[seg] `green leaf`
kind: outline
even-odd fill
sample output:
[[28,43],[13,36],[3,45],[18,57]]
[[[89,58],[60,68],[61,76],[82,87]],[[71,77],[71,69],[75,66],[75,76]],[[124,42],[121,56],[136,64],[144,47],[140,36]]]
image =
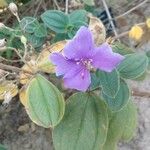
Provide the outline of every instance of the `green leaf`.
[[65,106],[64,100],[62,95],[56,87],[50,82],[40,75],[38,75],[34,78],[33,78],[29,85],[27,89],[27,97],[28,101],[27,102],[28,107],[27,108],[27,112],[31,120],[37,124],[37,125],[42,126],[46,128],[53,127],[57,125],[60,121],[62,118],[64,114]]
[[6,150],[5,146],[1,144],[0,145],[0,150]]
[[148,67],[147,68],[149,72],[150,70],[150,50],[146,52],[146,56],[148,57]]
[[20,23],[20,26],[22,30],[28,33],[33,33],[36,28],[38,25],[39,24],[36,18],[32,17],[26,17],[22,19]]
[[112,72],[108,73],[109,72],[100,71],[99,69],[98,74],[100,81],[100,85],[101,83],[102,90],[104,94],[110,97],[115,97],[119,89],[120,84],[120,80],[118,72],[116,70],[115,68]]
[[130,79],[134,79],[140,76],[146,71],[148,64],[148,59],[146,55],[145,54],[137,53],[136,54],[132,54],[126,55],[125,59],[122,61],[118,67],[118,71],[120,72],[120,76],[124,78]]
[[91,73],[91,79],[90,90],[93,90],[99,87],[100,87],[100,78],[97,70],[95,73]]
[[57,33],[65,33],[67,32],[67,28],[69,24],[69,17],[64,13],[60,11],[54,10],[49,10],[45,12],[41,15],[41,18],[45,25],[49,28]]
[[54,38],[53,38],[51,42],[54,43],[59,42],[57,41],[62,41],[68,39],[69,39],[67,34],[61,33],[57,33]]
[[71,24],[75,24],[76,26],[77,22],[81,21],[79,22],[87,22],[87,20],[86,11],[84,10],[77,10],[73,11],[69,16],[69,19]]
[[120,82],[120,86],[119,90],[117,94],[114,98],[112,98],[107,95],[103,93],[102,94],[103,99],[104,99],[108,106],[110,110],[115,112],[120,110],[127,104],[130,97],[130,93],[127,83],[125,81],[121,80]]
[[28,41],[31,43],[34,48],[36,48],[40,47],[44,44],[45,38],[43,37],[38,37],[33,34],[29,34],[26,36]]
[[133,136],[135,132],[137,125],[137,111],[135,106],[131,100],[130,100],[128,104],[120,111],[115,113],[110,114],[109,120],[109,126],[107,138],[105,145],[104,145],[102,150],[117,150],[117,143],[118,143],[120,139],[126,140],[130,140]]
[[55,150],[99,150],[105,142],[107,134],[108,120],[107,111],[105,103],[98,97],[94,94],[90,93],[91,94],[85,93],[76,93],[68,99],[66,107],[66,111],[63,119],[59,125],[54,128],[53,135],[53,141],[55,148]]
[[34,32],[35,36],[42,38],[40,37],[46,37],[47,36],[47,32],[46,28],[44,24],[39,24],[36,28]]
[[93,6],[95,4],[94,1],[95,0],[83,0],[84,3],[90,6]]
[[134,53],[134,51],[130,48],[123,44],[119,42],[115,42],[112,46],[113,51],[122,55],[125,55]]

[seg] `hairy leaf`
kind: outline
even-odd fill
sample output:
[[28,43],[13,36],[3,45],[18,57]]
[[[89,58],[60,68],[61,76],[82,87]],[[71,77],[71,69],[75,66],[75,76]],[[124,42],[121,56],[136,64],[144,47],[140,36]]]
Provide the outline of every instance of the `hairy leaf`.
[[82,93],[77,93],[75,94],[69,98],[66,106],[66,110],[64,118],[58,126],[54,128],[53,135],[53,139],[54,145],[56,150],[99,150],[105,142],[107,133],[107,127],[108,123],[107,112],[106,106],[102,100],[95,95],[91,93],[92,94]]

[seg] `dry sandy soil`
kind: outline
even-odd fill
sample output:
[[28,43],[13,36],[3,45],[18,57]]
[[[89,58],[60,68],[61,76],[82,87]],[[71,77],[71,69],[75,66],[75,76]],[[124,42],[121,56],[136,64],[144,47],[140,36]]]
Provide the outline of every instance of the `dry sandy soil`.
[[[51,135],[50,129],[46,129],[37,126],[30,121],[22,105],[19,101],[18,98],[15,98],[8,107],[7,109],[2,109],[4,108],[0,107],[0,143],[3,143],[8,149],[9,150],[53,150]],[[138,110],[139,117],[138,118],[138,127],[137,131],[133,140],[128,143],[120,143],[118,149],[121,150],[150,150],[150,98],[138,97],[133,97],[133,99],[137,106]],[[124,23],[122,24],[123,21],[118,22],[118,28],[119,28],[118,32],[121,32],[125,30],[129,29],[129,27],[137,22],[141,22],[145,19],[144,18],[149,16],[150,12],[150,3],[146,5],[144,5],[139,9],[124,19]],[[139,90],[150,91],[150,77],[146,76],[148,77],[143,81],[138,82],[140,83],[134,82],[130,82],[131,86],[138,88]],[[124,9],[120,10],[118,7],[116,14],[120,14],[126,10],[125,4],[125,1],[118,0],[118,5]],[[150,44],[148,44],[143,46],[142,50],[149,49],[150,45]],[[141,1],[139,0],[135,2],[139,3]]]

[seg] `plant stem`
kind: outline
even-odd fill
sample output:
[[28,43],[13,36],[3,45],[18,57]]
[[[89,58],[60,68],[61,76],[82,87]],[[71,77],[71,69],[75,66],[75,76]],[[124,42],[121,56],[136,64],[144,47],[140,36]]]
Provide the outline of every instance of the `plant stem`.
[[109,20],[112,27],[113,31],[116,37],[117,36],[118,36],[115,26],[112,20],[112,18],[109,11],[108,7],[105,0],[102,0],[104,6]]
[[65,13],[68,14],[68,8],[69,0],[66,0]]

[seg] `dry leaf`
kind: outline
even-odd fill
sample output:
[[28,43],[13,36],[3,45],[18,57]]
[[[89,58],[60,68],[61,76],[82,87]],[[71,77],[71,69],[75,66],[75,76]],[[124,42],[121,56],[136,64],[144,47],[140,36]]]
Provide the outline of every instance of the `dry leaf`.
[[67,42],[68,41],[62,41],[55,43],[50,46],[47,47],[43,49],[39,56],[37,63],[38,69],[41,71],[48,73],[54,73],[55,71],[55,66],[50,62],[49,57],[51,53],[56,52],[61,52],[64,48],[64,47]]
[[105,42],[106,36],[106,32],[105,27],[102,22],[102,21],[97,18],[90,15],[89,16],[90,20],[89,24],[89,28],[94,36],[94,40],[97,46],[98,46],[103,43]]
[[26,85],[22,87],[19,92],[19,98],[22,104],[26,107],[27,105],[27,97],[26,92],[27,86]]
[[32,75],[38,71],[38,68],[35,60],[33,58],[32,60],[27,63],[29,64],[25,64],[22,68],[22,71],[20,73],[20,82],[21,84],[25,84],[29,82],[31,77],[34,76]]
[[7,6],[7,4],[6,0],[0,0],[0,8],[3,8]]
[[17,95],[18,91],[18,89],[17,85],[16,85],[11,81],[5,81],[7,80],[3,81],[4,82],[0,83],[0,100],[4,100],[8,94],[9,92],[9,96],[13,97]]

